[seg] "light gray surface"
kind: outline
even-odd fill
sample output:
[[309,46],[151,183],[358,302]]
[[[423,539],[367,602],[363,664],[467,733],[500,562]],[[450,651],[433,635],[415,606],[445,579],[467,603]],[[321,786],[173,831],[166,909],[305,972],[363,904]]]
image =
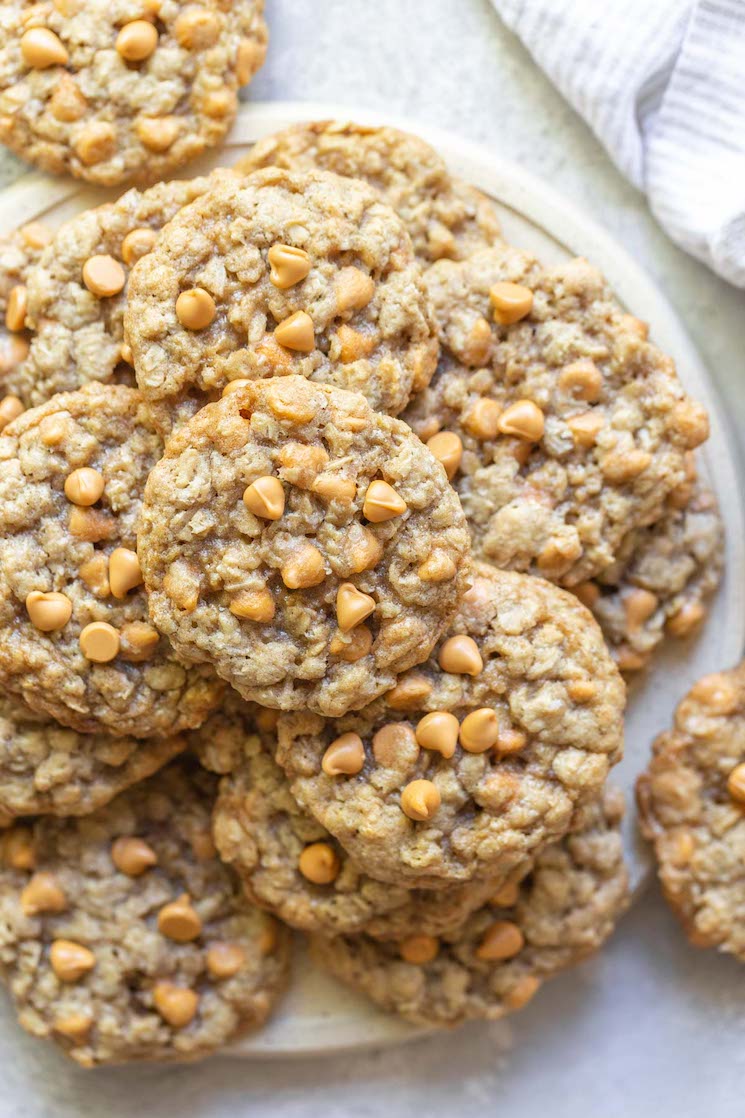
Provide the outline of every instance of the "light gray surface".
[[[420,1109],[432,1118],[516,1112],[523,1118],[645,1118],[670,1113],[679,1118],[733,1118],[743,1112],[745,993],[742,968],[735,962],[689,949],[654,888],[627,918],[604,955],[548,987],[537,1001],[509,1024],[467,1030],[384,1053],[259,1065],[217,1059],[189,1068],[80,1072],[50,1050],[20,1035],[12,1051],[0,1053],[0,1117],[5,1118],[121,1118],[141,1112],[164,1118],[242,1118],[245,1114],[286,1118],[407,1116]],[[267,0],[273,38],[268,64],[252,89],[255,98],[326,100],[400,112],[483,141],[546,178],[581,206],[632,251],[667,293],[700,348],[739,429],[745,420],[745,382],[740,368],[745,347],[744,297],[673,247],[648,215],[643,198],[623,182],[586,128],[556,95],[516,41],[504,31],[486,0]],[[9,157],[0,161],[0,184],[13,181],[23,166]]]

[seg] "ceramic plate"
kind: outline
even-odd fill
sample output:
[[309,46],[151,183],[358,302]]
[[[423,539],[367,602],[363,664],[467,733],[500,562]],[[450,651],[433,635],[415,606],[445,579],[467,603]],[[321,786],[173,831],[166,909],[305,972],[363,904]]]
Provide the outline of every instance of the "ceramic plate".
[[[298,103],[244,104],[224,150],[188,169],[191,174],[236,161],[259,137],[302,120],[334,118],[373,125],[386,123],[417,133],[437,147],[452,169],[491,196],[497,204],[508,241],[534,252],[546,262],[558,262],[576,254],[586,256],[603,271],[625,308],[651,324],[651,338],[675,358],[685,387],[708,407],[713,433],[702,454],[703,472],[718,496],[727,527],[726,574],[703,629],[691,642],[669,644],[655,656],[650,670],[631,687],[626,725],[626,757],[613,776],[629,798],[625,837],[634,888],[639,889],[650,869],[647,853],[636,837],[632,789],[636,773],[645,765],[652,737],[670,723],[675,703],[700,675],[737,663],[745,643],[745,534],[733,436],[723,419],[713,384],[694,347],[665,298],[635,261],[607,234],[547,184],[486,149],[439,130],[421,127],[412,121],[338,106]],[[311,1053],[401,1042],[422,1032],[379,1011],[314,968],[299,944],[293,986],[276,1016],[262,1032],[244,1040],[232,1050],[235,1056],[249,1057]],[[24,177],[0,195],[0,232],[7,232],[24,222],[41,218],[55,225],[84,208],[110,199],[114,194],[36,173]]]

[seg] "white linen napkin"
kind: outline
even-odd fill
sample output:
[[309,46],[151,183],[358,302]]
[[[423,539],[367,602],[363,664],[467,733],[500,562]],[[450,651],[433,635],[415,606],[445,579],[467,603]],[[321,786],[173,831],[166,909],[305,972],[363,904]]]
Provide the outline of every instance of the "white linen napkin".
[[651,209],[673,240],[737,286],[745,287],[745,0],[491,0],[506,25],[516,33],[544,71],[595,132],[621,171],[647,195]]

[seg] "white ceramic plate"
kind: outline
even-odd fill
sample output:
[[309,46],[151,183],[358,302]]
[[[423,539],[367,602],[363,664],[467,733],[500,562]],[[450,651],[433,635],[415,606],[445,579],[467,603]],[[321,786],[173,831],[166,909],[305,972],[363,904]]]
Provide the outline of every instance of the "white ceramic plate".
[[[669,724],[675,704],[693,682],[707,672],[734,665],[740,659],[745,641],[745,535],[734,440],[726,424],[712,383],[694,347],[664,297],[629,255],[609,236],[548,185],[486,149],[439,130],[419,127],[415,122],[339,106],[298,103],[244,104],[225,150],[189,168],[189,174],[236,161],[259,137],[302,120],[337,118],[373,125],[387,123],[420,134],[442,153],[451,169],[482,189],[497,202],[507,239],[550,262],[584,254],[604,272],[624,306],[651,324],[652,338],[676,359],[681,378],[690,392],[707,406],[712,419],[712,437],[703,452],[703,471],[718,495],[727,526],[725,577],[702,632],[687,643],[671,643],[655,656],[651,670],[632,686],[626,724],[626,757],[613,776],[629,799],[625,838],[634,887],[639,888],[649,871],[649,860],[636,835],[633,805],[634,776],[645,766],[652,737]],[[292,989],[268,1027],[234,1048],[235,1056],[297,1055],[400,1042],[421,1032],[373,1007],[313,968],[299,945]],[[111,198],[113,193],[87,188],[73,182],[30,173],[0,195],[0,233],[39,217],[54,225],[89,206]]]

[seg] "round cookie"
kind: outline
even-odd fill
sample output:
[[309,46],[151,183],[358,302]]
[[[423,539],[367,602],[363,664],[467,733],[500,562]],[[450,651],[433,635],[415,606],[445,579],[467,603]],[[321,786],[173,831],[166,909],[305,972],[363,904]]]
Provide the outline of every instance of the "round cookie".
[[623,804],[618,794],[608,793],[604,804],[590,812],[584,829],[541,853],[509,906],[499,902],[474,913],[460,930],[439,940],[426,935],[413,936],[398,944],[377,942],[367,936],[312,939],[312,955],[336,976],[369,997],[378,1005],[423,1026],[455,1025],[469,1019],[496,1019],[527,1004],[544,981],[596,951],[613,931],[614,925],[628,904],[628,884],[619,827]]
[[622,671],[637,671],[647,664],[653,651],[666,636],[685,638],[691,635],[706,617],[708,598],[718,586],[723,566],[723,543],[724,529],[715,496],[705,485],[697,482],[687,504],[681,508],[671,504],[657,524],[630,534],[626,541],[620,561],[596,580],[574,587],[574,591],[593,612]]
[[7,694],[0,696],[0,821],[19,816],[46,813],[69,816],[87,814],[107,803],[122,790],[149,776],[184,749],[186,742],[182,736],[152,739],[147,741],[98,733],[80,734],[43,715],[34,713],[22,700]]
[[437,936],[458,927],[471,912],[504,887],[504,881],[479,881],[437,891],[412,890],[383,883],[359,871],[344,849],[315,819],[294,801],[284,771],[274,762],[276,712],[249,705],[238,698],[230,699],[190,737],[203,765],[223,775],[213,814],[213,834],[220,857],[240,875],[249,899],[298,929],[329,935],[362,932],[380,938],[399,938],[417,932]]
[[[403,676],[391,692],[364,710],[330,721],[305,712],[279,718],[277,759],[289,775],[292,793],[339,841],[362,869],[383,880],[428,888],[510,873],[545,845],[562,837],[574,823],[577,809],[598,795],[610,768],[622,755],[625,687],[589,612],[571,595],[541,580],[476,564],[474,584],[430,660]],[[340,749],[340,741],[355,745],[355,762],[341,769],[330,761]]]
[[13,372],[27,357],[29,348],[27,279],[33,267],[39,260],[52,235],[50,230],[40,222],[32,222],[0,239],[0,431],[22,410],[23,401],[12,391],[11,383]]
[[0,680],[33,707],[84,733],[109,733],[119,736],[170,736],[199,724],[219,701],[224,687],[206,667],[183,667],[168,644],[149,623],[147,601],[135,549],[144,480],[162,453],[162,445],[138,391],[124,386],[91,385],[74,393],[60,395],[16,419],[0,437]]
[[686,453],[709,435],[706,411],[685,395],[671,360],[646,339],[646,326],[620,310],[598,271],[582,259],[547,268],[527,254],[506,246],[480,251],[464,262],[439,261],[424,276],[447,351],[429,388],[414,401],[404,417],[423,438],[449,457],[451,472],[469,522],[476,554],[502,568],[530,571],[569,587],[593,578],[616,561],[629,527],[642,528],[661,518],[668,496],[686,480]]
[[182,210],[163,232],[155,248],[132,272],[125,326],[142,394],[158,409],[164,426],[175,421],[174,412],[193,412],[199,404],[218,396],[228,381],[296,373],[315,381],[361,392],[376,410],[396,414],[404,408],[412,393],[426,387],[437,362],[438,344],[422,279],[403,223],[367,184],[321,172],[295,173],[269,168],[242,179],[229,172],[200,199]]
[[73,391],[87,383],[117,381],[135,385],[130,355],[123,346],[124,334],[123,322],[129,270],[141,256],[150,251],[159,230],[179,209],[202,194],[209,186],[209,177],[190,181],[161,183],[146,191],[130,190],[113,203],[84,211],[59,228],[28,278],[28,318],[35,330],[27,359],[6,378],[6,386],[28,406],[40,405],[57,392]]
[[425,658],[455,611],[469,574],[468,533],[460,506],[441,466],[404,423],[372,411],[362,396],[291,375],[246,383],[202,410],[174,434],[147,482],[137,545],[153,620],[185,661],[208,662],[246,698],[279,709],[305,709],[336,716],[363,705],[394,685],[398,674]]
[[642,832],[654,845],[660,880],[668,902],[681,920],[690,941],[698,947],[716,947],[745,961],[745,812],[745,663],[729,671],[708,675],[695,684],[676,709],[673,728],[657,737],[648,768],[638,779],[637,794]]
[[0,971],[7,982],[21,1025],[34,1036],[54,1039],[68,1055],[85,1067],[139,1060],[192,1059],[219,1048],[265,1020],[287,980],[289,937],[273,919],[247,903],[234,876],[216,858],[209,833],[214,784],[210,776],[177,764],[123,794],[91,816],[64,820],[47,817],[9,831],[0,842]]
[[267,39],[262,0],[200,0],[197,5],[178,0],[5,0],[0,25],[0,140],[22,157],[55,174],[67,173],[103,186],[160,180],[223,139],[237,111],[237,87],[247,83],[264,60]]
[[402,218],[411,237],[415,252],[424,265],[442,258],[464,259],[475,251],[501,241],[499,222],[492,202],[478,190],[450,174],[439,154],[419,137],[388,127],[367,127],[348,122],[319,121],[299,124],[259,140],[248,155],[237,163],[235,170],[245,173],[269,166],[281,167],[290,171],[305,171],[316,168],[367,181]]

